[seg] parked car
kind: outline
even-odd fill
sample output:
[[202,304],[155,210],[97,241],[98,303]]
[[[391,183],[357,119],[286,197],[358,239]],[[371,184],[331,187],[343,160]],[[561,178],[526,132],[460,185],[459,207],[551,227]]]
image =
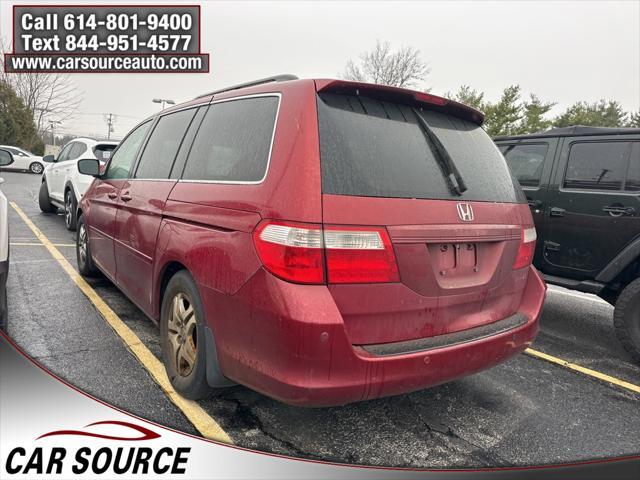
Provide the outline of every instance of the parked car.
[[554,129],[538,134],[495,138],[496,142],[525,191],[532,212],[539,238],[534,263],[543,274],[547,282],[580,291],[595,294],[615,306],[614,323],[618,338],[635,359],[640,361],[640,129],[576,127]]
[[42,159],[42,157],[20,148],[20,147],[0,145],[0,148],[8,151],[13,155],[14,161],[11,165],[3,167],[4,169],[11,170],[22,170],[37,174],[41,174],[45,168],[45,164]]
[[97,177],[78,205],[77,266],[84,276],[100,270],[160,326],[163,359],[174,388],[188,398],[203,398],[215,389],[235,382],[287,403],[310,406],[335,405],[418,390],[491,367],[524,350],[535,338],[546,286],[531,264],[536,236],[526,199],[495,145],[482,129],[482,113],[450,100],[410,90],[337,80],[298,80],[291,76],[279,76],[202,95],[191,102],[158,113],[133,129],[114,152],[103,174],[95,160],[79,160],[80,171]]
[[76,230],[76,218],[77,206],[80,200],[93,180],[91,176],[83,175],[78,172],[77,165],[77,160],[81,158],[94,158],[104,165],[119,142],[111,141],[98,141],[87,138],[77,138],[64,145],[57,158],[49,154],[42,159],[48,163],[42,177],[42,181],[39,194],[39,205],[42,212],[49,213],[56,213],[59,207],[65,211],[65,224],[68,230]]
[[[9,265],[9,244],[8,221],[8,201],[0,189],[0,330],[5,331],[7,326],[7,296],[6,287]],[[0,167],[6,167],[12,165],[14,158],[12,153],[8,150],[0,148]],[[0,185],[5,181],[0,177]]]

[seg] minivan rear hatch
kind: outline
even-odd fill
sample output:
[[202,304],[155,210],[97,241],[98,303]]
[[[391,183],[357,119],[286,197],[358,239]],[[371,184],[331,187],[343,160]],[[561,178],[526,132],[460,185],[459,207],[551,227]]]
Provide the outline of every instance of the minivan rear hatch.
[[329,288],[343,317],[347,332],[353,344],[362,345],[404,341],[466,330],[502,320],[517,313],[529,270],[517,264],[525,231],[533,226],[525,197],[511,175],[505,160],[481,126],[482,117],[479,112],[456,103],[426,94],[411,95],[402,90],[338,82],[329,85],[319,84],[317,100],[320,144],[323,206],[323,223],[326,228],[384,229],[388,234],[398,268],[399,281],[379,282],[332,282],[329,270]]

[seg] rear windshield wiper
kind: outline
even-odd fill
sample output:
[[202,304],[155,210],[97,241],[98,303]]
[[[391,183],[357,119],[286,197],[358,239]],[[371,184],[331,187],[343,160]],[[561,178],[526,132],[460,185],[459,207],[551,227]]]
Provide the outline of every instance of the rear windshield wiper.
[[426,121],[415,108],[411,108],[418,121],[419,125],[427,138],[434,146],[442,169],[445,177],[449,185],[450,189],[454,194],[461,195],[467,188],[453,160],[442,143],[432,130]]

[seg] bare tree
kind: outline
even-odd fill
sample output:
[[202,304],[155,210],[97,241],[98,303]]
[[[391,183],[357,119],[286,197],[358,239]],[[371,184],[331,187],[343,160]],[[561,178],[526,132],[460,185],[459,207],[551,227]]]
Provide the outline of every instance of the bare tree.
[[[10,84],[25,104],[33,113],[38,132],[42,134],[48,125],[48,120],[54,119],[63,122],[73,119],[82,101],[82,93],[67,74],[49,73],[5,73],[4,68],[4,56],[0,55],[0,79]],[[5,42],[0,40],[0,52],[10,51]]]
[[389,42],[381,43],[378,39],[375,48],[368,52],[363,52],[359,58],[359,62],[354,62],[351,58],[347,63],[343,76],[345,79],[401,87],[415,87],[424,80],[430,71],[428,65],[422,60],[418,49],[404,46],[396,50],[392,50]]

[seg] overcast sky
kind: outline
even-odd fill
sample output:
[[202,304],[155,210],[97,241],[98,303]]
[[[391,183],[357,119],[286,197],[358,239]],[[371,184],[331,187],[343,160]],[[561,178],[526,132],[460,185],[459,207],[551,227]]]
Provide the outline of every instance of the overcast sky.
[[[436,94],[452,91],[464,83],[483,91],[489,99],[496,99],[505,85],[520,84],[525,94],[533,92],[545,100],[558,102],[556,112],[579,100],[594,101],[602,97],[618,100],[628,110],[640,110],[640,0],[625,1],[439,2],[240,2],[202,1],[202,50],[211,54],[211,74],[72,74],[71,78],[85,94],[77,119],[62,126],[61,131],[88,134],[107,131],[102,113],[116,113],[115,136],[122,137],[135,123],[159,109],[151,100],[155,97],[169,98],[181,102],[207,91],[227,85],[280,73],[292,73],[300,77],[336,77],[342,73],[347,60],[372,47],[378,39],[419,49],[431,68],[426,84]],[[26,0],[15,2],[0,0],[0,26],[3,38],[11,35],[11,3],[28,4]],[[135,4],[163,2],[136,0]],[[109,0],[108,4],[125,3]]]

